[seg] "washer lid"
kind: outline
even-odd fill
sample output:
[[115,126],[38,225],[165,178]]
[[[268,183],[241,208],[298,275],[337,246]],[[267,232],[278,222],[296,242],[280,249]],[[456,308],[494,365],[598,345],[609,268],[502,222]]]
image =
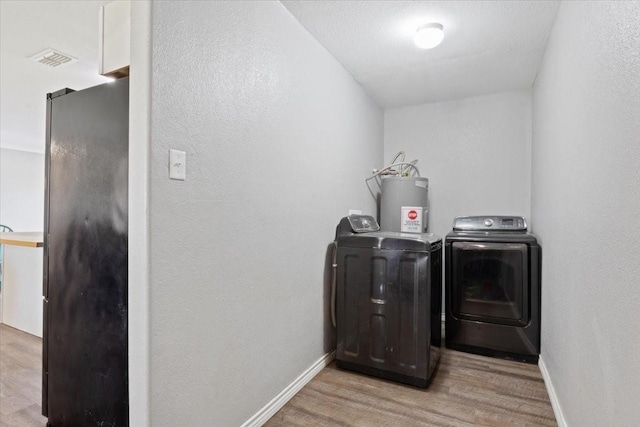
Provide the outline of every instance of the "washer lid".
[[339,236],[337,240],[338,246],[343,247],[365,248],[386,249],[402,250],[423,251],[430,251],[433,245],[442,241],[442,238],[432,233],[425,233],[419,234],[415,233],[387,232],[381,231],[361,234],[354,234]]
[[527,225],[524,217],[520,216],[502,216],[489,215],[485,216],[460,216],[455,218],[453,224],[453,231],[478,231],[523,232],[527,230]]

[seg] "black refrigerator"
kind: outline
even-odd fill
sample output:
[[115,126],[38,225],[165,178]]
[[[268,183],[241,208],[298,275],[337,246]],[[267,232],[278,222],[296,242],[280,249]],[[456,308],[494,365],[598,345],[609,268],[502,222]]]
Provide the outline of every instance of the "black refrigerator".
[[127,305],[128,277],[128,169],[129,81],[125,78],[79,91],[65,89],[47,95],[45,175],[46,179],[45,196],[43,305],[44,312],[42,414],[48,417],[48,426],[127,426],[129,422]]

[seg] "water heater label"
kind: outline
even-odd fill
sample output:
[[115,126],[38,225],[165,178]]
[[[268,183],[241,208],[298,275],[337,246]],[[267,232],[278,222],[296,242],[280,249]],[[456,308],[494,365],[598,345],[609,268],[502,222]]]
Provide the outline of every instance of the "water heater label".
[[407,207],[403,206],[401,209],[401,232],[418,233],[423,233],[423,207]]

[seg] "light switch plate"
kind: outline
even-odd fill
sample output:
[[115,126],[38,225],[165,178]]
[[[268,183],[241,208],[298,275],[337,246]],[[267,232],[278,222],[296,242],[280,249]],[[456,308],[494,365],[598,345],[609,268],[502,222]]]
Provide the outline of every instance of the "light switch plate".
[[169,178],[176,180],[185,180],[186,176],[186,152],[182,151],[170,149],[169,158]]

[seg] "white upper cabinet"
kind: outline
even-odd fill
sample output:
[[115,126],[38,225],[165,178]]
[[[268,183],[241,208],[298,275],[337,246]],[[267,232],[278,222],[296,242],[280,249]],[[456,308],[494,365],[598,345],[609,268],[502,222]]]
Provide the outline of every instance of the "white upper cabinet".
[[99,73],[106,76],[121,77],[129,74],[130,56],[130,0],[117,0],[102,7],[100,13],[99,56]]

